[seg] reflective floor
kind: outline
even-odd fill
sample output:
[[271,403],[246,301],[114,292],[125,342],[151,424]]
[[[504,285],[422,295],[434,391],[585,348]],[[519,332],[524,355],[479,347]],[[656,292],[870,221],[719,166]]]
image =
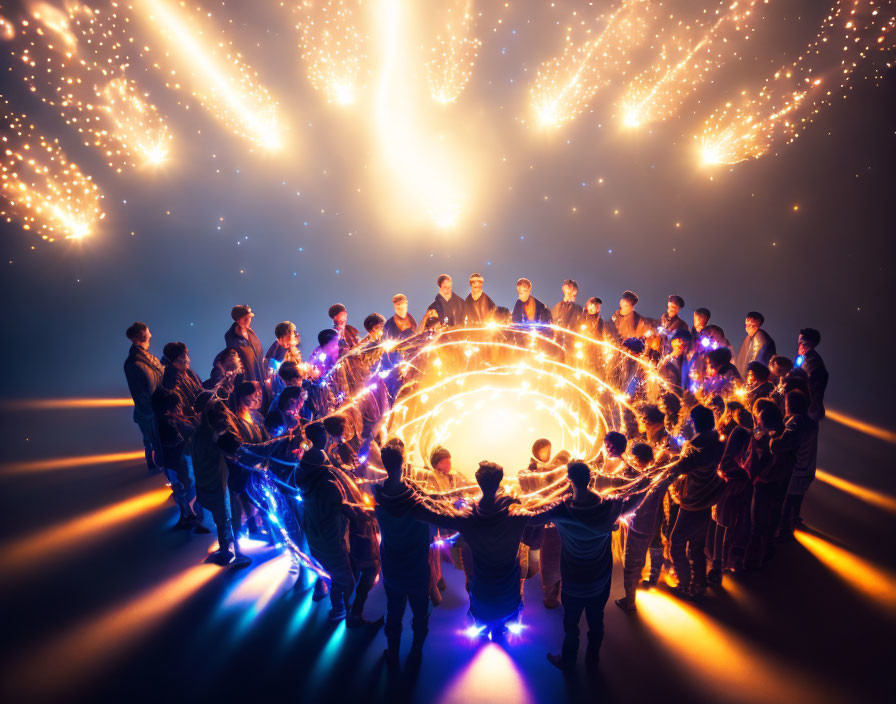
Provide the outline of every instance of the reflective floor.
[[[545,652],[560,650],[562,612],[543,608],[539,577],[528,581],[522,631],[503,646],[464,635],[466,604],[462,575],[447,565],[445,601],[433,611],[422,666],[417,676],[388,677],[382,659],[385,641],[381,631],[346,630],[326,622],[327,605],[311,601],[311,574],[292,572],[288,559],[259,542],[244,543],[255,564],[237,572],[201,563],[216,540],[171,530],[177,516],[160,477],[147,475],[135,453],[138,437],[127,408],[112,406],[86,409],[44,408],[4,414],[0,476],[0,602],[3,606],[0,696],[4,702],[70,701],[253,701],[276,696],[280,701],[551,702],[578,701],[803,702],[889,701],[896,620],[896,483],[890,438],[829,421],[823,426],[819,476],[803,506],[807,529],[783,546],[767,570],[725,580],[700,607],[674,599],[664,587],[639,594],[639,614],[626,616],[611,603],[621,592],[621,569],[616,567],[599,670],[566,679],[545,660]],[[383,614],[385,598],[378,584],[367,605],[368,618]]]

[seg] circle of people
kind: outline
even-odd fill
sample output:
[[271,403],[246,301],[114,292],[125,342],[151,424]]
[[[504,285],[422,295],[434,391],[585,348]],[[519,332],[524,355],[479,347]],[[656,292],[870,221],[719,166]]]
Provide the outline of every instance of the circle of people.
[[[624,595],[614,603],[628,613],[636,613],[637,588],[656,588],[664,571],[666,584],[680,598],[699,601],[709,585],[721,585],[723,571],[759,570],[799,525],[801,502],[814,477],[827,372],[818,351],[821,334],[810,327],[799,331],[794,359],[779,355],[758,311],[745,314],[745,336],[736,354],[706,307],[694,309],[692,326],[681,317],[686,302],[672,294],[659,320],[638,313],[638,295],[625,290],[614,313],[604,321],[596,296],[579,306],[577,282],[563,281],[563,299],[550,309],[533,295],[531,281],[521,277],[513,310],[497,306],[483,290],[484,278],[478,272],[469,277],[470,294],[461,299],[447,273],[437,277],[438,293],[417,323],[403,294],[395,294],[391,318],[373,312],[363,320],[364,338],[348,321],[346,306],[336,303],[327,311],[333,325],[321,331],[309,360],[303,360],[294,323],[280,322],[266,354],[252,326],[252,308],[234,305],[224,348],[214,359],[210,377],[204,381],[193,371],[186,344],[169,341],[160,361],[150,351],[151,334],[146,323],[136,322],[125,331],[131,346],[124,368],[150,471],[164,472],[181,515],[174,529],[206,533],[204,511],[211,513],[219,540],[208,561],[240,568],[250,564],[234,537],[244,533],[291,547],[317,575],[313,600],[330,599],[330,619],[355,627],[371,625],[362,615],[368,593],[381,573],[387,601],[385,627],[387,664],[397,667],[403,614],[410,604],[413,638],[407,667],[419,665],[431,607],[439,605],[446,587],[441,564],[448,561],[463,572],[470,603],[468,634],[500,640],[520,627],[524,580],[540,573],[546,609],[564,608],[562,652],[546,657],[564,671],[576,666],[581,615],[588,623],[587,664],[597,664],[615,551],[622,558]],[[638,384],[620,380],[633,410],[620,430],[605,433],[602,452],[590,465],[553,450],[547,438],[535,441],[529,466],[518,474],[520,486],[560,486],[548,498],[527,506],[507,490],[501,465],[481,461],[472,489],[452,467],[450,450],[436,446],[422,480],[405,459],[402,440],[383,437],[382,416],[407,378],[398,344],[420,337],[430,341],[446,331],[485,326],[533,329],[554,339],[571,360],[574,346],[564,330],[611,344],[638,362],[634,374],[656,373],[665,382],[654,399],[638,395]],[[373,379],[382,381],[367,406],[353,413],[339,412]],[[617,495],[605,489],[634,481],[636,490]],[[258,458],[278,471],[255,472]]]

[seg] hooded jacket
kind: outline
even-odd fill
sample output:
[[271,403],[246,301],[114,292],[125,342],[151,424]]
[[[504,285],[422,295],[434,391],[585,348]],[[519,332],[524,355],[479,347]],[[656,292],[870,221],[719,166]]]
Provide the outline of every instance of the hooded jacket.
[[679,475],[673,486],[673,497],[683,510],[694,511],[708,509],[716,503],[723,487],[723,480],[717,472],[724,450],[724,446],[715,429],[698,435],[683,448],[681,458],[672,470]]
[[381,534],[380,555],[384,583],[388,588],[405,593],[428,593],[430,577],[429,552],[431,529],[428,524],[415,518],[414,511],[422,499],[412,487],[404,485],[398,494],[388,494],[381,485],[374,487],[375,511]]
[[135,422],[153,419],[152,395],[160,383],[163,375],[163,367],[157,358],[149,352],[136,345],[132,344],[124,364],[124,371],[129,390],[134,402],[134,408],[133,417]]
[[247,329],[248,340],[236,332],[237,324],[234,322],[224,335],[225,347],[235,349],[239,355],[243,364],[245,380],[263,383],[266,379],[264,366],[263,350],[259,339],[253,330]]

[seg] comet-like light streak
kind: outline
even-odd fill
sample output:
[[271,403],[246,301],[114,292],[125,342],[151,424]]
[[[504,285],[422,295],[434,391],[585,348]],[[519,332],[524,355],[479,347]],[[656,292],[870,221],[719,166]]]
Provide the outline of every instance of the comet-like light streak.
[[882,3],[877,0],[839,0],[825,19],[817,35],[804,52],[791,64],[776,71],[755,95],[745,91],[711,114],[705,121],[702,131],[697,137],[700,159],[704,165],[733,164],[765,155],[776,144],[791,144],[835,97],[845,93],[858,68],[873,55],[880,51],[889,57],[896,50],[891,33],[896,23],[892,3]]
[[[161,69],[160,61],[164,61],[166,75],[184,75],[188,79],[192,95],[234,133],[244,137],[261,148],[272,151],[282,148],[284,140],[283,129],[277,118],[277,104],[267,89],[259,84],[256,73],[249,67],[227,41],[222,39],[215,42],[207,41],[205,37],[215,32],[201,16],[207,16],[207,12],[198,10],[191,12],[182,5],[176,8],[164,0],[135,0],[139,13],[156,38],[166,47],[162,58],[156,57],[154,65]],[[181,87],[179,82],[170,80],[166,85],[175,88]]]
[[145,458],[145,451],[142,449],[138,451],[76,456],[0,464],[0,476],[11,474],[25,473],[41,471],[50,471],[116,463],[129,462]]
[[0,409],[20,411],[27,410],[61,410],[120,407],[133,407],[133,399],[129,397],[119,398],[69,398],[47,399],[26,399],[12,400],[0,402]]
[[58,239],[81,239],[92,233],[98,221],[106,217],[100,205],[101,194],[91,177],[84,174],[76,164],[70,161],[60,147],[57,139],[52,140],[39,134],[25,116],[9,111],[8,103],[4,102],[0,107],[0,120],[3,126],[2,134],[3,158],[0,164],[0,177],[3,199],[0,205],[0,215],[9,222],[18,221],[24,229],[33,231],[44,239],[52,242]]
[[830,409],[826,409],[826,418],[881,440],[891,443],[896,444],[896,432],[881,426],[871,424],[843,413]]
[[891,513],[896,513],[896,498],[879,491],[873,490],[829,473],[819,468],[816,472],[816,479],[861,500]]
[[635,128],[654,121],[662,121],[674,116],[684,101],[715,71],[736,54],[731,48],[734,42],[748,38],[754,29],[758,14],[755,10],[760,0],[736,0],[725,8],[716,10],[718,17],[711,25],[684,28],[685,37],[672,37],[663,44],[659,61],[635,78],[620,101],[624,127]]
[[427,78],[433,99],[442,103],[450,103],[455,101],[469,83],[482,41],[473,35],[475,20],[473,0],[438,0],[435,6],[435,12],[441,11],[440,27],[430,51],[430,57],[426,63]]

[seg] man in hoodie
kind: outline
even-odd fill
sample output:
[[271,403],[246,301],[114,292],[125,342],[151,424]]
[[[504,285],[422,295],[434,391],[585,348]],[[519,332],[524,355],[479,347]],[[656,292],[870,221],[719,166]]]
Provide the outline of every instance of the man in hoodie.
[[723,481],[717,472],[724,448],[715,429],[715,418],[713,412],[705,406],[697,405],[691,411],[690,416],[697,436],[682,448],[681,456],[673,469],[676,479],[672,486],[672,495],[679,507],[678,516],[671,533],[669,551],[679,582],[676,593],[688,597],[701,596],[706,587],[706,556],[704,550],[712,507],[716,502],[723,487]]
[[609,597],[612,572],[611,536],[615,525],[620,516],[635,509],[643,497],[639,494],[624,498],[605,499],[588,489],[592,476],[589,468],[584,462],[570,462],[567,470],[573,496],[532,520],[541,523],[553,521],[561,537],[561,599],[564,611],[564,637],[561,655],[548,654],[547,659],[559,669],[568,670],[575,668],[579,642],[579,622],[584,611],[589,627],[586,658],[590,666],[597,666],[604,629],[603,625],[604,607]]
[[402,481],[403,455],[396,447],[384,447],[381,452],[382,463],[387,473],[387,478],[383,484],[374,488],[375,512],[381,535],[380,553],[384,588],[387,600],[385,626],[384,630],[387,641],[386,661],[391,667],[397,667],[403,615],[408,602],[413,615],[412,622],[413,638],[409,662],[419,661],[428,629],[430,586],[431,577],[429,560],[430,526],[414,517],[415,508],[426,499]]
[[135,322],[126,330],[126,335],[132,344],[124,364],[124,373],[134,404],[133,420],[141,430],[145,452],[146,465],[149,471],[159,471],[153,452],[160,452],[158,435],[154,421],[152,405],[152,396],[162,379],[163,371],[161,363],[149,350],[151,334],[147,325],[141,322]]
[[469,282],[472,292],[465,298],[465,325],[470,326],[480,326],[485,325],[494,319],[496,305],[488,295],[483,292],[484,278],[480,273],[473,273],[470,277]]
[[249,381],[256,381],[263,384],[267,377],[264,365],[264,355],[262,346],[258,337],[252,328],[251,324],[254,314],[248,305],[238,305],[233,307],[231,314],[233,324],[225,334],[225,347],[235,349],[241,358],[243,368],[244,380]]
[[426,310],[434,310],[441,326],[456,327],[463,327],[465,315],[465,306],[464,299],[453,293],[453,283],[451,277],[446,274],[441,274],[437,280],[438,292],[433,302]]

